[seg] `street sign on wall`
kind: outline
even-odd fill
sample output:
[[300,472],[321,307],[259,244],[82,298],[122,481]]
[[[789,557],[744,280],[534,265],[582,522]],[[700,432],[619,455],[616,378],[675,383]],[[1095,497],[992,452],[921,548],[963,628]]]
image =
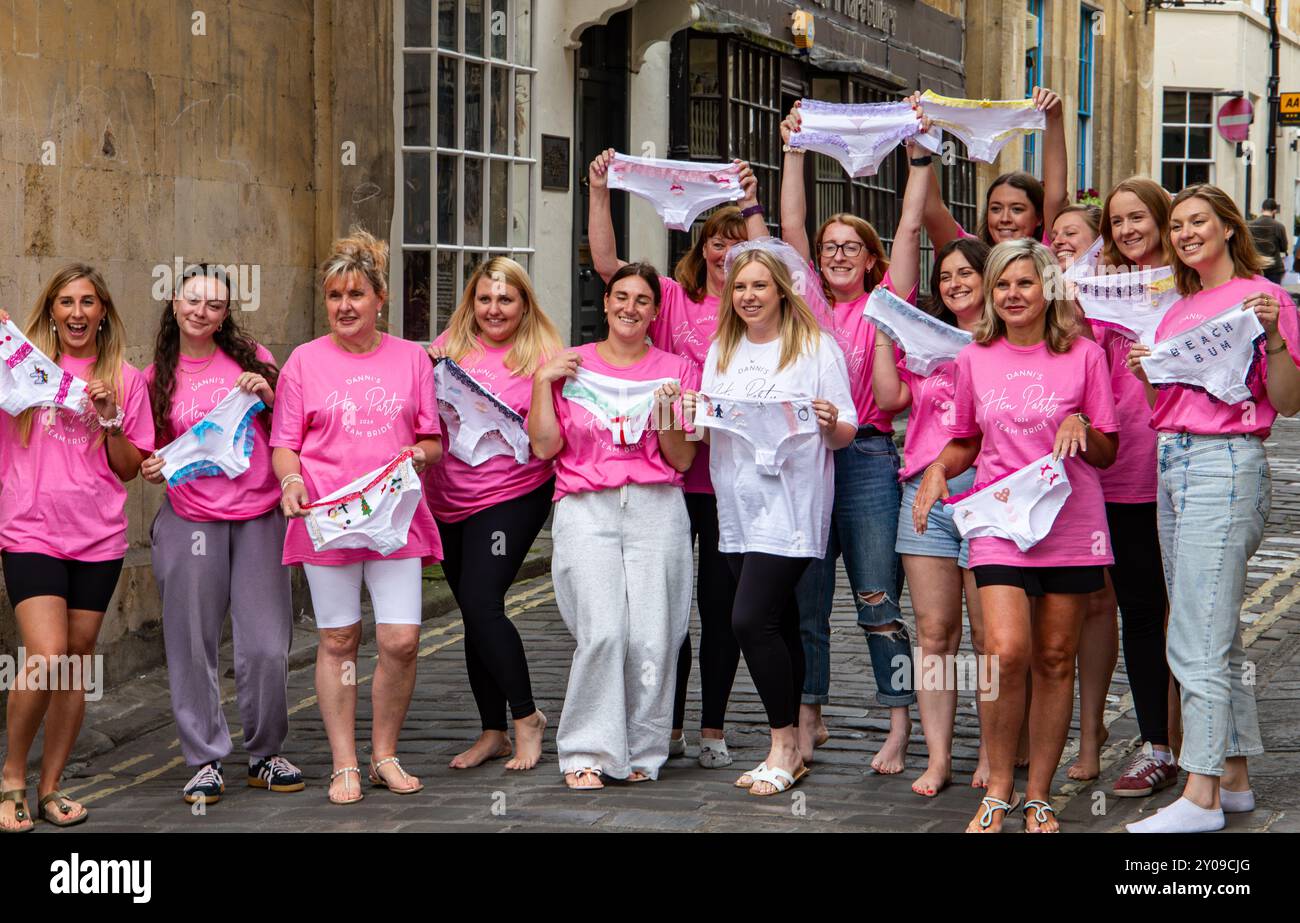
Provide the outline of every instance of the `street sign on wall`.
[[1224,140],[1235,143],[1244,141],[1248,139],[1250,126],[1253,120],[1253,106],[1249,100],[1243,97],[1230,99],[1219,109],[1216,119],[1216,123],[1219,134]]

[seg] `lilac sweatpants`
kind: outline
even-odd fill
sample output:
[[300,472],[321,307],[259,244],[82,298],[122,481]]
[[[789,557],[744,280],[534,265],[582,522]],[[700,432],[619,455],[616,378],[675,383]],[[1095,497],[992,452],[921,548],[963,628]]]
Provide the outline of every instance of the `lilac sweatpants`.
[[188,765],[197,766],[229,756],[233,745],[221,704],[218,653],[227,612],[231,615],[238,705],[246,751],[259,759],[278,754],[288,732],[287,695],[287,663],[292,635],[290,570],[280,564],[286,523],[278,508],[247,521],[194,522],[179,517],[165,498],[151,529],[152,563],[163,605],[163,628],[172,704],[182,753]]

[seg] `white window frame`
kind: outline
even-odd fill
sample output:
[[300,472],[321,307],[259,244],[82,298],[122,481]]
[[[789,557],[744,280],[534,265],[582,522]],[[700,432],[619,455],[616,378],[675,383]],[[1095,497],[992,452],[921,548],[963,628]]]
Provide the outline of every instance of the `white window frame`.
[[[491,56],[490,34],[480,56],[438,47],[438,0],[431,0],[430,46],[407,46],[405,32],[405,0],[393,0],[393,85],[394,192],[390,239],[390,294],[389,329],[393,334],[404,337],[404,259],[406,252],[425,251],[431,253],[429,321],[430,339],[438,336],[438,253],[454,253],[457,284],[452,303],[460,299],[466,254],[523,256],[531,272],[536,238],[536,198],[539,134],[534,121],[537,68],[516,63],[516,17],[518,0],[507,0],[507,55],[504,61]],[[510,117],[506,154],[492,153],[487,118],[483,126],[485,151],[464,150],[464,107],[458,103],[455,147],[438,147],[437,64],[439,56],[457,60],[458,88],[463,93],[466,63],[482,65],[484,76],[483,98],[485,114],[490,109],[490,75],[493,67],[507,71],[509,92],[513,98],[517,74],[530,76],[527,128],[529,156],[515,156],[516,132],[515,119]],[[455,216],[464,216],[464,157],[468,155],[484,161],[482,222],[483,240],[490,241],[491,163],[506,162],[507,244],[464,245],[463,220],[456,220],[455,243],[438,243],[437,168],[439,156],[458,156]],[[430,66],[430,145],[406,145],[404,136],[405,60],[407,53],[428,54]],[[430,243],[405,243],[403,225],[405,197],[404,154],[427,153],[430,158]],[[515,165],[528,164],[528,239],[521,247],[511,243],[515,195]],[[457,48],[465,49],[465,4],[457,1]],[[532,61],[538,0],[532,0],[529,38]],[[483,0],[485,21],[491,22],[492,0]]]
[[[1216,132],[1214,122],[1214,98],[1212,90],[1197,88],[1162,87],[1159,100],[1161,112],[1159,157],[1160,167],[1158,182],[1163,183],[1165,165],[1175,163],[1184,165],[1183,172],[1185,178],[1185,165],[1190,163],[1199,164],[1208,164],[1207,182],[1215,183],[1215,144]],[[1209,126],[1210,147],[1209,156],[1204,158],[1195,158],[1187,156],[1190,127],[1203,128]],[[1165,96],[1172,93],[1183,94],[1186,100],[1184,121],[1180,123],[1169,123],[1164,120]],[[1211,99],[1210,123],[1191,123],[1190,118],[1190,94],[1208,95]],[[1183,132],[1183,157],[1165,157],[1164,131],[1168,128],[1181,128]],[[1180,190],[1170,190],[1172,195]]]

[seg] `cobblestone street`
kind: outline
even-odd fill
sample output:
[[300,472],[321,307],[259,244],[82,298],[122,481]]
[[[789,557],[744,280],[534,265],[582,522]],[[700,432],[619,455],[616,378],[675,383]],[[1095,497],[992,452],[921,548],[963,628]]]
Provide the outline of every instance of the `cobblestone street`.
[[[635,786],[612,784],[597,794],[569,793],[558,774],[554,743],[573,644],[557,613],[541,544],[532,569],[541,575],[517,583],[506,603],[528,651],[536,699],[550,721],[542,763],[531,773],[508,773],[498,761],[470,771],[451,771],[446,762],[478,734],[478,722],[465,674],[460,620],[454,610],[426,621],[422,636],[418,686],[402,739],[403,762],[427,787],[415,796],[399,797],[367,786],[365,801],[345,809],[328,804],[325,795],[330,759],[313,691],[311,623],[297,631],[290,684],[291,736],[284,753],[304,770],[310,783],[304,793],[280,795],[244,787],[244,755],[238,749],[227,762],[225,798],[200,813],[183,803],[179,793],[190,773],[180,757],[161,669],[110,691],[92,706],[64,788],[93,807],[93,820],[78,831],[252,830],[395,831],[505,830],[846,831],[961,831],[979,803],[969,786],[978,733],[971,693],[960,696],[953,785],[933,799],[913,795],[909,785],[925,765],[924,743],[916,711],[907,769],[899,775],[877,776],[868,765],[887,728],[887,711],[875,705],[868,655],[842,575],[832,630],[832,704],[825,709],[832,740],[818,751],[813,773],[790,794],[759,800],[731,786],[737,774],[765,756],[767,734],[761,705],[742,663],[728,714],[727,736],[736,764],[724,770],[706,770],[697,765],[698,673],[693,673],[687,720],[688,757],[670,760],[657,783]],[[1259,809],[1248,815],[1229,815],[1228,831],[1300,831],[1300,514],[1300,423],[1282,421],[1269,444],[1275,486],[1267,539],[1252,563],[1244,624],[1248,656],[1257,665],[1259,707],[1267,754],[1250,762]],[[1109,740],[1099,781],[1084,784],[1065,777],[1077,741],[1077,721],[1053,786],[1066,831],[1118,831],[1127,822],[1176,798],[1179,787],[1149,799],[1110,798],[1110,785],[1133,750],[1137,730],[1121,658],[1108,699]],[[363,761],[369,727],[369,682],[375,664],[373,642],[363,647],[358,734]],[[230,676],[226,714],[239,741]]]

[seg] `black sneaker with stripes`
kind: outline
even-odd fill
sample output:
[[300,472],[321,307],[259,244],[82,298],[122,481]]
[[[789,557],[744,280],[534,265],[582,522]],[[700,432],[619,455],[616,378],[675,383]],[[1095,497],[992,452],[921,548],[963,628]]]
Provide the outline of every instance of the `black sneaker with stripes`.
[[250,763],[248,781],[250,787],[265,789],[276,792],[295,792],[303,790],[305,786],[302,774],[298,768],[281,756],[277,755]]
[[224,792],[224,784],[221,761],[214,761],[201,767],[183,789],[183,797],[186,802],[192,804],[200,801],[206,804],[214,804],[218,802]]

